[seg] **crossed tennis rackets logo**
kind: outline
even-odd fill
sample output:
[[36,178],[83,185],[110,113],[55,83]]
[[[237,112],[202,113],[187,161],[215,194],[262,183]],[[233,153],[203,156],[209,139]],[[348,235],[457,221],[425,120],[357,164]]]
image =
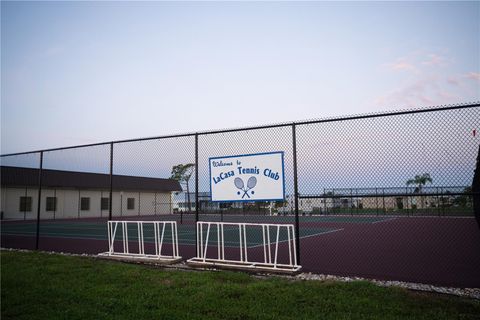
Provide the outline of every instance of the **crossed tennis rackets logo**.
[[[248,179],[247,184],[245,188],[244,181],[240,178],[238,177],[234,179],[234,183],[237,188],[244,192],[242,196],[242,200],[246,195],[250,199],[250,195],[248,194],[251,189],[251,194],[252,195],[256,192],[252,189],[256,186],[257,182],[257,181],[256,177],[252,176]],[[239,190],[237,193],[239,196],[241,193]]]

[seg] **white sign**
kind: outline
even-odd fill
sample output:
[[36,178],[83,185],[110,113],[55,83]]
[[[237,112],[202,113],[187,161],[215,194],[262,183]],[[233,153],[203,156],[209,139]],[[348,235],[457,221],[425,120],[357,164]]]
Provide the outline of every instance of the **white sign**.
[[262,201],[269,201],[284,200],[285,191],[284,182],[284,152],[272,152],[266,153],[209,158],[211,199],[213,202]]

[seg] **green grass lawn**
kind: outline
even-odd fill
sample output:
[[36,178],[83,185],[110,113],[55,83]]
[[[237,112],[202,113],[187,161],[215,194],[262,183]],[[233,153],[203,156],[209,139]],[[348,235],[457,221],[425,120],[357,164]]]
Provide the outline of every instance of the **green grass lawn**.
[[398,288],[381,288],[366,282],[343,283],[339,282],[291,281],[277,278],[259,279],[244,273],[234,272],[196,272],[163,270],[145,266],[106,261],[83,257],[73,257],[36,253],[1,251],[1,319],[8,319],[228,319],[423,319],[480,319],[480,301],[449,296],[413,292]]

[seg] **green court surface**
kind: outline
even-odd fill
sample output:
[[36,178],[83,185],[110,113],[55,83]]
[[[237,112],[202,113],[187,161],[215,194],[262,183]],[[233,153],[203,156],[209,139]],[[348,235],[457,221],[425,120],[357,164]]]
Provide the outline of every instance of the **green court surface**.
[[[233,215],[224,214],[222,218],[222,215],[204,214],[199,215],[200,221],[218,221],[233,222],[272,223],[295,223],[295,216],[291,215],[282,216],[280,215]],[[302,223],[315,222],[319,223],[323,222],[340,223],[374,223],[392,220],[393,216],[363,216],[341,215],[312,215],[310,216],[299,216],[299,221]],[[183,215],[183,220],[194,220],[195,216],[193,215]],[[180,218],[177,213],[176,218],[177,222]]]
[[[72,221],[71,223],[67,222],[43,221],[40,224],[40,236],[56,237],[61,238],[85,239],[107,240],[107,223],[103,221],[101,222],[78,222]],[[36,235],[36,221],[30,221],[24,223],[20,222],[10,223],[2,223],[1,230],[2,235],[32,236]]]
[[[107,224],[104,222],[74,222],[70,223],[49,221],[40,223],[40,236],[66,239],[74,239],[107,240]],[[2,223],[1,230],[2,235],[27,236],[35,237],[36,233],[36,222],[29,222],[21,223],[17,222],[8,224]],[[194,225],[178,224],[178,235],[179,245],[195,245],[196,241],[196,231]],[[253,226],[246,228],[248,247],[255,247],[263,244],[263,233],[261,227]],[[226,247],[239,247],[239,227],[227,225],[224,228],[224,239]],[[302,227],[300,230],[300,238],[316,236],[343,230],[339,228],[310,227]],[[153,224],[145,223],[143,229],[144,241],[154,243]],[[138,228],[136,223],[129,223],[127,228],[129,241],[137,241],[138,237]],[[218,239],[217,228],[213,223],[209,233],[209,242],[216,244]],[[165,228],[163,243],[171,243],[172,232],[171,227],[167,224]],[[285,228],[280,228],[280,232],[278,236],[280,242],[288,241],[288,234]],[[122,241],[123,231],[120,223],[116,230],[115,241]],[[277,235],[277,227],[273,226],[270,229],[270,239],[272,243],[276,241]],[[203,234],[205,240],[207,233],[207,227],[204,225]],[[265,231],[265,237],[267,237],[266,229]]]
[[[288,233],[286,228],[278,228],[274,226],[270,227],[268,233],[266,228],[264,233],[262,227],[254,226],[247,226],[245,230],[246,234],[245,238],[247,241],[247,247],[251,247],[262,246],[264,242],[268,244],[268,238],[270,239],[270,243],[275,243],[278,237],[278,242],[285,242],[293,239],[293,235]],[[223,230],[225,247],[240,247],[240,232],[238,226],[230,226],[226,225]],[[300,238],[304,238],[323,235],[324,234],[340,231],[344,229],[326,228],[310,228],[304,227],[300,229]],[[204,240],[203,243],[206,243],[207,234],[208,232],[208,240],[209,244],[217,245],[219,238],[218,231],[216,225],[212,225],[209,233],[206,226],[204,226],[202,234]],[[195,243],[195,238],[186,238],[184,233],[183,241],[187,240],[190,243]],[[181,238],[179,234],[179,242],[182,243]],[[196,237],[194,233],[192,237]]]

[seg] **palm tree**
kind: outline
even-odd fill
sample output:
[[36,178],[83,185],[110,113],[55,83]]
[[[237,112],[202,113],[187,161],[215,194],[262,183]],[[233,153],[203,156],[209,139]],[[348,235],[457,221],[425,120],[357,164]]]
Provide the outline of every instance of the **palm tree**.
[[428,183],[432,183],[432,179],[429,173],[425,173],[421,175],[414,175],[416,176],[412,179],[407,180],[406,184],[407,186],[412,185],[412,184],[417,186],[416,190],[415,191],[419,193],[423,192],[422,191],[422,187]]
[[[421,175],[414,175],[416,176],[412,179],[407,180],[406,184],[407,186],[412,185],[416,185],[415,191],[413,192],[422,194],[422,187],[428,183],[432,183],[432,179],[429,173],[425,173]],[[423,208],[424,205],[423,196],[421,196],[421,207]]]
[[191,211],[190,193],[189,190],[189,181],[192,175],[195,168],[195,164],[193,163],[188,163],[186,164],[179,164],[175,166],[172,167],[171,176],[170,178],[176,180],[181,184],[182,184],[186,186],[187,195],[188,207],[190,213]]

